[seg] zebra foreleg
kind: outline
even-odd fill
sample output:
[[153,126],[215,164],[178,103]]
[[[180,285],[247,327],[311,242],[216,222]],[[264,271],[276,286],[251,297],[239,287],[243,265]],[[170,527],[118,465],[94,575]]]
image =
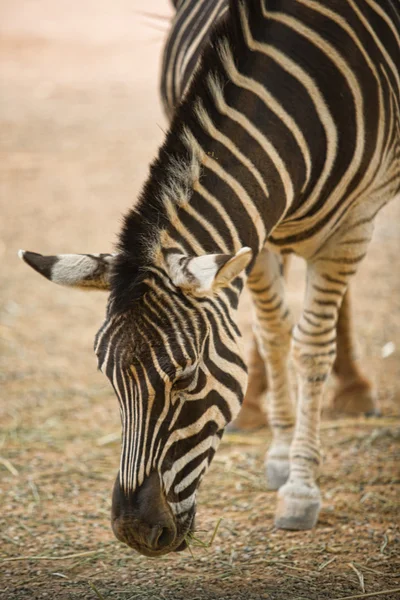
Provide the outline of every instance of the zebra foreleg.
[[268,385],[266,367],[264,358],[261,356],[255,336],[253,335],[251,339],[251,345],[247,354],[248,378],[248,384],[246,393],[239,413],[235,420],[227,426],[226,431],[230,432],[243,431],[253,431],[266,426],[268,422],[266,410],[266,397],[268,389]]
[[[258,342],[254,334],[251,340],[250,350],[248,354],[248,385],[241,409],[236,419],[228,426],[228,430],[233,431],[243,430],[246,431],[254,430],[268,425],[266,401],[267,392],[269,388],[268,384],[267,369],[265,360],[261,355]],[[282,273],[286,280],[289,264],[289,256],[282,256]]]
[[259,256],[248,281],[255,307],[255,320],[254,331],[258,341],[260,350],[266,360],[268,373],[269,393],[268,419],[273,433],[273,440],[266,457],[266,469],[269,489],[277,489],[285,483],[289,474],[289,451],[294,429],[294,412],[290,394],[290,388],[288,368],[292,323],[289,311],[284,298],[284,281],[281,273],[279,257],[265,249]]
[[299,530],[312,528],[317,521],[321,505],[320,494],[316,481],[321,461],[319,431],[321,406],[324,387],[336,357],[336,327],[340,308],[350,278],[356,271],[357,266],[364,256],[372,233],[372,225],[365,226],[365,219],[361,225],[352,224],[320,251],[318,257],[308,264],[306,294],[303,312],[298,324],[294,329],[292,339],[292,357],[297,372],[299,393],[297,408],[296,425],[293,441],[290,450],[290,474],[288,482],[279,490],[275,524],[280,528]]

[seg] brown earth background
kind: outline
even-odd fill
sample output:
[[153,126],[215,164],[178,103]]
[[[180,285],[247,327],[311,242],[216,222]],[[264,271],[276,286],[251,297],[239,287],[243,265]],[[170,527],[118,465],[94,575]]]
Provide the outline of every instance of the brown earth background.
[[[158,96],[159,62],[168,21],[144,16],[144,11],[169,17],[172,11],[166,0],[68,0],[2,0],[0,7],[0,169],[1,200],[0,243],[0,598],[5,600],[68,599],[259,600],[334,600],[344,597],[400,598],[399,492],[400,384],[400,206],[394,202],[380,214],[370,251],[355,280],[356,320],[363,364],[376,385],[383,418],[338,419],[326,409],[321,431],[326,464],[320,481],[324,505],[318,525],[313,531],[300,533],[277,531],[273,525],[275,495],[265,489],[263,458],[270,436],[268,432],[226,436],[199,494],[198,538],[206,544],[222,518],[211,547],[194,545],[191,552],[154,559],[143,558],[113,539],[109,523],[111,487],[119,465],[119,415],[117,403],[106,380],[97,371],[91,343],[104,315],[105,298],[102,294],[75,292],[51,285],[20,262],[16,255],[19,247],[44,253],[112,251],[123,212],[135,201],[166,126]],[[303,265],[295,261],[290,272],[290,300],[297,315],[303,292]],[[249,331],[249,303],[244,296],[240,321],[246,337]]]

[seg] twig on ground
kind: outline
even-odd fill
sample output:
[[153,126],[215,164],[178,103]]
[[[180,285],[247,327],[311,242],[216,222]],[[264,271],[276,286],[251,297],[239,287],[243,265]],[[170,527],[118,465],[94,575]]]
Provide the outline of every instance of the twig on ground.
[[18,471],[7,458],[0,457],[0,464],[2,464],[12,475],[16,476],[20,475]]
[[386,577],[397,577],[398,579],[399,575],[396,573],[386,573],[361,564],[359,563],[353,563],[355,564],[360,568],[367,572]]
[[289,569],[293,569],[293,570],[311,573],[315,572],[312,570],[314,569],[309,569],[301,567],[297,567],[293,565],[291,565],[285,562],[280,560],[272,561],[275,563],[273,564],[281,565]]
[[384,554],[385,549],[388,543],[388,537],[385,532],[384,537],[384,539],[382,544],[380,548],[380,553],[383,554]]
[[317,570],[320,571],[321,571],[330,564],[334,561],[335,561],[337,557],[335,556],[330,559],[326,561],[319,566]]
[[391,593],[391,594],[396,593],[400,593],[400,588],[396,588],[394,589],[388,589],[380,591],[360,594],[337,598],[333,598],[332,600],[352,600],[361,598],[365,598],[377,596],[382,596]]
[[363,593],[365,594],[364,576],[363,575],[355,566],[353,563],[348,563],[349,565],[356,574],[359,580],[360,586]]

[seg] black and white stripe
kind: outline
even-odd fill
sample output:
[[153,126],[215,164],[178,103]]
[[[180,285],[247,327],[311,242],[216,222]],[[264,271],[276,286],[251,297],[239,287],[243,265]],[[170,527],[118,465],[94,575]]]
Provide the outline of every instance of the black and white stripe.
[[[137,205],[127,214],[119,239],[119,254],[112,259],[107,277],[111,293],[106,320],[96,339],[100,367],[110,379],[120,401],[123,437],[119,483],[124,495],[134,503],[155,473],[163,496],[175,521],[174,539],[157,549],[158,554],[179,548],[192,523],[197,488],[214,454],[226,424],[237,414],[246,386],[246,369],[241,356],[240,335],[235,323],[238,300],[246,278],[254,300],[256,333],[268,366],[273,441],[267,456],[267,472],[271,488],[279,488],[276,524],[282,528],[305,529],[315,525],[321,504],[316,478],[320,464],[319,419],[323,386],[335,359],[337,316],[349,282],[366,253],[377,211],[400,192],[400,9],[396,0],[345,0],[333,3],[326,0],[232,0],[205,47],[191,83],[173,117],[172,124]],[[278,254],[295,252],[307,261],[307,287],[302,316],[294,329],[285,298]],[[185,90],[185,79],[180,73],[194,71],[187,48],[173,54],[173,43],[170,60]],[[295,418],[287,372],[290,348],[298,377],[297,414]],[[196,33],[190,42],[194,51],[208,34],[209,23],[196,17]],[[128,507],[123,522],[126,542],[144,552],[142,543],[132,541]],[[177,104],[172,95],[167,105]]]
[[183,0],[175,3],[176,13],[171,24],[170,31],[164,47],[161,72],[160,89],[164,110],[168,119],[172,119],[174,111],[185,95],[197,67],[198,67],[202,51],[206,48],[213,26],[226,15],[228,8],[228,0]]
[[[170,260],[219,252],[232,255],[246,245],[259,257],[249,282],[256,302],[259,335],[271,364],[270,371],[274,397],[272,420],[279,452],[288,460],[288,440],[292,438],[294,419],[288,396],[286,364],[292,324],[275,273],[273,254],[265,258],[265,245],[281,252],[295,252],[309,261],[309,282],[304,314],[293,335],[294,353],[303,383],[299,394],[313,397],[311,414],[300,414],[292,453],[291,479],[301,482],[314,480],[314,468],[310,472],[309,463],[320,463],[316,432],[322,385],[334,361],[337,313],[350,276],[365,253],[371,233],[374,216],[381,206],[399,192],[399,56],[398,9],[390,2],[348,0],[336,5],[310,0],[283,3],[232,2],[202,56],[201,65],[173,119],[172,126],[137,207],[127,217],[120,241],[121,255],[116,267],[112,297],[120,312],[126,310],[130,295],[136,288],[139,299],[145,292],[142,275],[153,264],[173,278]],[[229,336],[223,331],[221,349],[215,354],[225,373],[230,362],[224,355]],[[178,73],[188,47],[176,43],[171,45],[181,50],[181,57],[172,61]],[[204,317],[211,331],[222,330],[220,310],[214,322]],[[193,295],[191,313],[196,316],[202,300]],[[138,281],[137,286],[127,286],[127,280]],[[236,293],[232,285],[227,288],[236,299]],[[232,309],[226,304],[225,312],[232,315]],[[190,293],[189,284],[181,289]],[[174,78],[172,69],[165,75]]]

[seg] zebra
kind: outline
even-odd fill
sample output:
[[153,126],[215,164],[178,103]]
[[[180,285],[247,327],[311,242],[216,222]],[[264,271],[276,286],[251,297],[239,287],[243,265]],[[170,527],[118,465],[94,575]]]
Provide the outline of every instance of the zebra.
[[[160,94],[165,116],[171,121],[176,109],[188,90],[201,54],[209,39],[213,26],[224,17],[228,8],[228,0],[183,0],[173,3],[176,11],[164,46],[160,82]],[[350,289],[348,289],[339,310],[337,329],[337,355],[332,369],[337,379],[337,385],[333,399],[333,407],[338,411],[351,414],[364,413],[368,416],[380,414],[375,393],[372,384],[360,368],[358,361],[357,344],[352,327]],[[268,384],[265,362],[259,351],[257,341],[254,335],[251,343],[248,362],[248,386],[239,415],[229,426],[230,431],[256,429],[267,424],[264,405]],[[283,260],[283,267],[286,272],[288,268],[288,255]]]
[[[238,301],[246,281],[254,301],[256,317],[255,331],[268,362],[271,401],[270,420],[273,436],[267,457],[269,488],[278,490],[275,523],[278,528],[300,530],[315,526],[322,502],[317,480],[320,465],[319,418],[324,385],[334,363],[338,312],[349,282],[366,253],[378,211],[400,193],[400,9],[393,0],[274,0],[231,0],[226,16],[213,32],[187,94],[177,110],[137,203],[124,218],[116,255],[58,255],[47,257],[21,250],[22,259],[48,279],[67,286],[110,290],[105,319],[94,340],[99,367],[109,379],[119,400],[122,425],[121,459],[112,499],[112,528],[117,538],[148,557],[183,550],[195,523],[196,493],[218,447],[226,425],[237,415],[245,392],[247,376],[236,319]],[[294,328],[286,301],[279,254],[296,253],[307,261],[307,282],[302,314]],[[288,377],[289,352],[297,371],[298,397],[295,417]]]

